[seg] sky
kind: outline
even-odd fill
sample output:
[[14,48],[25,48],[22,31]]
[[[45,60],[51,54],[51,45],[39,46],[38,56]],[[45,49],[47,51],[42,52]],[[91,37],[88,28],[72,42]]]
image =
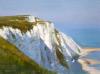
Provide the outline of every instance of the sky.
[[66,32],[67,29],[76,29],[80,28],[78,29],[85,28],[95,28],[100,29],[100,0],[0,0],[0,16],[17,15],[32,15],[43,19],[46,20],[52,21],[55,25],[56,27],[62,31]]

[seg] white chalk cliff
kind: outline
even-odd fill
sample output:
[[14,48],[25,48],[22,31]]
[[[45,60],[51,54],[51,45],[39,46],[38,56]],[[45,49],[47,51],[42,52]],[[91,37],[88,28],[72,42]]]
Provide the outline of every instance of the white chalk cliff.
[[[31,26],[31,28],[26,30],[26,31],[23,32],[20,28],[16,27],[13,27],[12,24],[14,25],[13,23],[5,25],[4,24],[1,28],[0,26],[0,36],[14,45],[26,55],[36,62],[37,63],[43,67],[47,69],[53,71],[58,73],[56,74],[77,74],[75,73],[74,72],[74,71],[76,67],[72,64],[76,62],[79,57],[81,53],[81,49],[80,46],[77,45],[70,36],[68,36],[63,33],[59,31],[55,28],[53,23],[48,21],[45,21],[35,17],[31,16],[22,16],[26,19],[23,20],[19,19],[16,18],[16,20],[14,19],[6,19],[10,21],[10,22],[13,21],[17,22],[20,21],[26,21],[30,24],[27,25]],[[24,24],[22,28],[24,29]],[[22,26],[20,23],[19,26]]]

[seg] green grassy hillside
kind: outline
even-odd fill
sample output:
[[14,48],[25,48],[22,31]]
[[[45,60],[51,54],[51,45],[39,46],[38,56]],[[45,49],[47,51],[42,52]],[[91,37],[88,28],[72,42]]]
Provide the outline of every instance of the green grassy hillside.
[[25,55],[18,49],[13,45],[7,41],[0,37],[0,74],[54,74],[54,73],[43,68],[35,62]]

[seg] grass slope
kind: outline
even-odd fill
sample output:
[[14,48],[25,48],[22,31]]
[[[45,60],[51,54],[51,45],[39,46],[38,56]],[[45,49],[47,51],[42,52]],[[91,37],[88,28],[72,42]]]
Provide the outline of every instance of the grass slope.
[[39,65],[35,62],[25,55],[20,51],[13,45],[7,41],[0,37],[0,74],[55,74],[53,72],[49,71],[46,69],[45,69]]

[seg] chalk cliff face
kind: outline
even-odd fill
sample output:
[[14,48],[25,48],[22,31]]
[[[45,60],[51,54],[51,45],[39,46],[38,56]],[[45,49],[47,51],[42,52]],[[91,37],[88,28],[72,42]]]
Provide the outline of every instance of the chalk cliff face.
[[54,27],[53,23],[49,21],[45,21],[36,17],[25,15],[21,16],[10,16],[0,17],[0,37],[4,38],[6,40],[15,46],[22,52],[27,56],[33,60],[38,64],[42,66],[42,67],[55,72],[58,74],[68,74],[66,73],[74,74],[72,73],[71,72],[72,68],[73,68],[72,64],[78,59],[81,53],[81,48],[74,42],[72,38],[59,31]]

